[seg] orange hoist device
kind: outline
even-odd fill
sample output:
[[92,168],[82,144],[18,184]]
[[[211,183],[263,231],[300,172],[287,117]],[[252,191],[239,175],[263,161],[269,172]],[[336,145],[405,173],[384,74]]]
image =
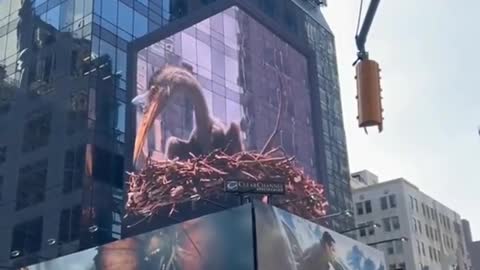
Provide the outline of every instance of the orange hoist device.
[[[357,26],[357,33],[355,37],[356,45],[358,50],[357,59],[353,64],[356,69],[356,76],[357,94],[358,114],[357,118],[359,123],[359,127],[363,127],[367,133],[367,127],[374,126],[378,126],[379,132],[382,132],[383,128],[383,113],[380,80],[380,70],[379,65],[376,61],[369,59],[368,53],[365,48],[368,33],[370,29],[374,17],[380,2],[380,0],[371,0],[370,4],[359,32]],[[359,21],[361,15],[362,3],[360,7]]]

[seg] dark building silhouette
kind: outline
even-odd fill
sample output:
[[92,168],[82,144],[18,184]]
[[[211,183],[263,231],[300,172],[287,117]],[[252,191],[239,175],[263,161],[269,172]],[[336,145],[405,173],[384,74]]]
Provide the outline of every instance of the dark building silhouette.
[[[0,212],[3,220],[1,229],[0,260],[3,264],[25,265],[42,259],[72,252],[120,237],[120,229],[115,230],[115,217],[119,221],[121,209],[114,207],[116,201],[121,204],[122,180],[114,182],[114,178],[120,179],[123,165],[121,154],[114,154],[116,136],[120,136],[115,127],[120,121],[116,115],[120,109],[116,102],[115,91],[119,78],[112,66],[112,59],[107,55],[91,55],[91,24],[85,24],[86,17],[73,23],[75,9],[69,10],[71,1],[64,1],[52,9],[46,10],[46,3],[23,1],[3,1],[0,5],[0,10],[10,12],[2,21],[9,21],[1,28],[10,32],[0,38],[0,52],[1,74],[0,125],[6,128],[0,132],[0,194]],[[97,165],[88,170],[85,165],[87,160],[95,160]],[[87,228],[94,225],[102,230],[92,234]]]

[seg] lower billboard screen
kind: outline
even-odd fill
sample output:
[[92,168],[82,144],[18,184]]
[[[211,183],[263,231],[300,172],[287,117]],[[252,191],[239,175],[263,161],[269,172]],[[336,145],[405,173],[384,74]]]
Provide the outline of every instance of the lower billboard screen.
[[25,268],[22,270],[150,270],[254,270],[253,229],[251,211],[251,205],[231,209],[218,213],[187,221],[183,223],[163,228],[152,232],[121,240],[96,248],[87,250]]
[[260,204],[255,206],[256,216],[256,230],[258,270],[373,270],[385,270],[384,253],[347,237],[280,209]]
[[[245,150],[261,150],[269,139],[279,118],[278,135],[271,141],[274,147],[281,146],[288,156],[294,156],[306,174],[315,178],[313,129],[311,123],[310,86],[308,76],[307,58],[301,53],[245,12],[237,7],[232,7],[172,35],[161,38],[156,42],[138,51],[136,59],[136,86],[132,91],[133,116],[135,124],[130,134],[135,142],[132,152],[134,170],[139,172],[145,169],[148,160],[163,164],[162,172],[152,172],[156,179],[142,179],[142,182],[155,181],[171,183],[175,179],[165,179],[166,160],[184,161],[192,157],[205,156],[220,148],[228,156]],[[207,208],[217,211],[235,204],[239,200],[208,197],[213,203],[197,202],[195,210],[185,199],[157,202],[166,209],[156,209],[154,217],[141,224],[132,227],[141,217],[129,216],[122,232],[127,236],[175,223],[175,219],[181,221],[210,212]],[[182,191],[183,185],[169,191],[173,194]],[[138,193],[139,201],[145,195]],[[177,207],[171,212],[172,203]],[[178,170],[174,165],[171,170]]]

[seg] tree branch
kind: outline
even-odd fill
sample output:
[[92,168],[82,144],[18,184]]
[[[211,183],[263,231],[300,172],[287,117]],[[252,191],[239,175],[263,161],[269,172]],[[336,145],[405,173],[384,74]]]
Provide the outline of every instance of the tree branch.
[[272,146],[271,145],[273,141],[273,140],[278,133],[280,129],[280,123],[281,115],[283,111],[283,85],[280,73],[278,76],[279,82],[279,91],[278,91],[280,95],[279,98],[279,109],[277,115],[277,117],[274,129],[272,133],[266,142],[261,152],[261,154],[265,154],[265,152],[269,150]]

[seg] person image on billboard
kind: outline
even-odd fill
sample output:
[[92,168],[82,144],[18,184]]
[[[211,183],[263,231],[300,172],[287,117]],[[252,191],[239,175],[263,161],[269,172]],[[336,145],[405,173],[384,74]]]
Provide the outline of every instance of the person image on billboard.
[[350,268],[347,268],[340,258],[336,256],[335,244],[335,240],[329,232],[324,232],[320,241],[316,243],[307,249],[303,252],[303,256],[300,258],[298,270],[347,270]]

